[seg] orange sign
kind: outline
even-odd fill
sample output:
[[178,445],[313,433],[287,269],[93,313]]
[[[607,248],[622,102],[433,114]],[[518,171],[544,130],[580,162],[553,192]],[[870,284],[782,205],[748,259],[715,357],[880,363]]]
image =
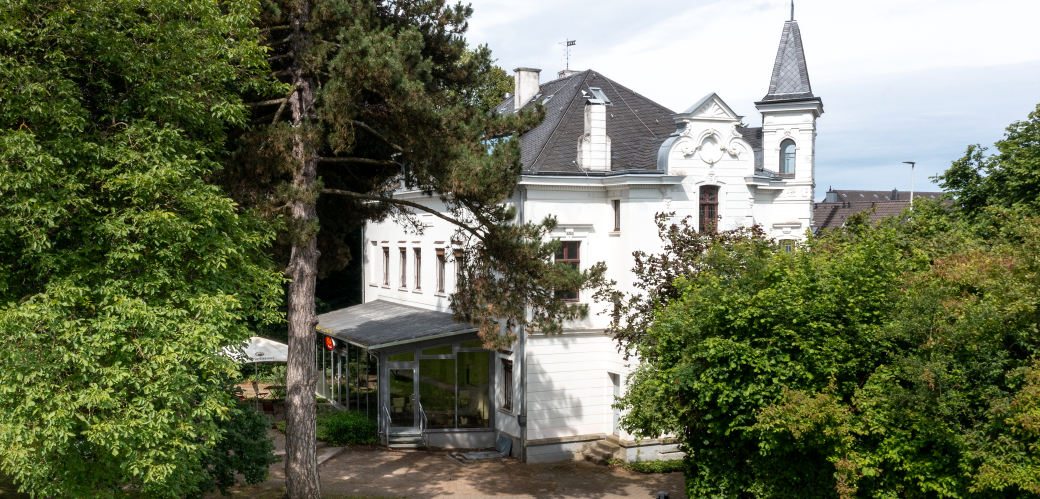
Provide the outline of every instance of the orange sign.
[[325,347],[330,351],[334,350],[335,346],[335,340],[329,336],[325,336]]

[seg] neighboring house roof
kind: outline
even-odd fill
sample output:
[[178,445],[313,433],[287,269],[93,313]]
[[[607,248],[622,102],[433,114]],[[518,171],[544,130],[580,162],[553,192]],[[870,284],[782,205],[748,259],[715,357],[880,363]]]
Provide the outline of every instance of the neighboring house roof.
[[812,92],[804,54],[800,32],[797,21],[792,20],[785,23],[772,74],[768,94],[764,97],[761,102],[816,98]]
[[398,304],[382,300],[377,300],[337,310],[318,316],[318,329],[323,333],[365,348],[374,349],[475,331],[474,327],[465,323],[456,323],[450,313],[432,311],[416,307]]
[[[675,131],[676,126],[672,118],[674,112],[600,74],[588,70],[541,84],[537,96],[521,107],[533,108],[538,101],[546,106],[546,116],[541,124],[521,136],[521,161],[524,172],[585,172],[576,165],[578,140],[585,133],[584,112],[586,95],[592,98],[591,87],[599,87],[611,102],[607,107],[607,134],[611,140],[611,171],[640,170],[656,170],[658,149],[665,139]],[[494,109],[501,114],[515,112],[513,98],[508,98]]]
[[[890,191],[832,190],[827,192],[828,198],[833,198],[835,194],[839,202],[829,202],[813,203],[813,228],[818,229],[831,229],[843,226],[848,217],[854,214],[866,211],[873,210],[870,214],[870,222],[875,223],[885,218],[900,215],[909,205],[910,192]],[[939,200],[944,192],[915,192],[913,198]],[[892,201],[893,195],[899,198]]]
[[[853,202],[864,201],[890,201],[895,200],[904,201],[908,201],[910,197],[910,192],[894,190],[888,191],[845,190],[832,190],[827,193],[836,193],[838,202],[845,201]],[[914,199],[921,198],[937,200],[945,193],[941,192],[914,192]]]
[[818,229],[830,229],[842,227],[847,219],[854,214],[874,209],[870,214],[870,222],[875,223],[885,218],[901,214],[904,209],[909,207],[909,200],[906,201],[889,201],[875,202],[865,201],[829,203],[815,203],[813,209],[813,228]]

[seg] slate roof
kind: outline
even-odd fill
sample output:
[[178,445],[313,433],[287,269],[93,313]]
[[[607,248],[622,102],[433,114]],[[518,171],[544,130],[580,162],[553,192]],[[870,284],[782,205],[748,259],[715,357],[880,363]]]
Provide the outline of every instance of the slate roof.
[[785,23],[772,74],[769,89],[767,95],[763,97],[762,102],[815,98],[812,92],[799,29],[797,21],[792,20]]
[[456,323],[450,313],[432,311],[416,307],[397,304],[382,300],[374,301],[337,310],[318,316],[318,327],[322,332],[365,348],[378,348],[392,344],[406,343],[474,331],[473,326],[465,323]]
[[[658,149],[665,139],[677,129],[672,118],[674,112],[598,73],[588,70],[541,84],[537,98],[525,103],[524,108],[533,108],[536,100],[546,105],[546,117],[540,125],[521,136],[521,162],[525,173],[546,172],[584,172],[576,165],[578,140],[584,133],[584,108],[586,100],[582,93],[582,89],[591,97],[590,87],[599,87],[611,101],[607,108],[607,133],[611,140],[611,171],[635,170],[640,171],[656,170]],[[498,113],[514,113],[514,101],[511,96],[495,108]]]
[[762,127],[756,127],[754,128],[748,127],[737,129],[744,139],[751,145],[752,149],[762,149],[763,134]]

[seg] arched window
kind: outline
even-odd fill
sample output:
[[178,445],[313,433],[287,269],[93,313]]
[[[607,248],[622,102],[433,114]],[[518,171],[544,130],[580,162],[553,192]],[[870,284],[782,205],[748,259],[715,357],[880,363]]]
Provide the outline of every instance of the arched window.
[[699,213],[699,227],[701,232],[715,232],[718,222],[718,194],[719,188],[716,186],[700,186]]
[[793,140],[786,139],[781,142],[780,149],[780,174],[784,176],[793,176],[795,173],[795,160],[796,146]]

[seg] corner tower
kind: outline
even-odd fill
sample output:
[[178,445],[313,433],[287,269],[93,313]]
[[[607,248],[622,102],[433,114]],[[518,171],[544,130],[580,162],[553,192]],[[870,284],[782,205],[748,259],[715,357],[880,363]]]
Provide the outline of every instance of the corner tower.
[[816,120],[823,112],[822,100],[812,92],[798,24],[793,18],[792,6],[792,20],[785,22],[767,94],[761,101],[755,103],[763,118],[763,168],[789,178],[787,186],[814,187]]

